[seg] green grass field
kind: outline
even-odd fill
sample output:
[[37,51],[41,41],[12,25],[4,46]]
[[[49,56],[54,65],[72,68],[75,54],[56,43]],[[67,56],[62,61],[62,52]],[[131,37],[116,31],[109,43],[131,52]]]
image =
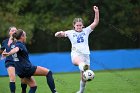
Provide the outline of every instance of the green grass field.
[[[86,90],[85,88],[85,93],[140,93],[140,69],[131,69],[127,70],[117,70],[99,71],[95,71],[96,76],[94,80],[87,83]],[[77,93],[75,92],[79,89],[79,85],[80,75],[79,73],[56,73],[58,74],[54,74],[55,84],[56,82],[56,87],[59,93]],[[45,77],[41,76],[35,76],[36,81],[38,86],[37,93],[51,93],[46,83],[46,81]],[[0,77],[0,93],[10,93],[9,90],[9,86],[8,88],[9,82],[9,78],[7,77]],[[17,76],[16,83],[16,93],[20,93],[21,90],[20,85],[20,80]],[[28,89],[26,90],[29,90],[29,86]]]

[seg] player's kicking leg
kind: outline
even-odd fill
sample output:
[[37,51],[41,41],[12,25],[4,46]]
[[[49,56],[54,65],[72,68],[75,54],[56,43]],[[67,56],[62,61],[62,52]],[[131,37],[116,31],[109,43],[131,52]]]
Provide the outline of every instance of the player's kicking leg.
[[52,73],[49,69],[39,66],[37,66],[37,68],[34,74],[34,75],[41,76],[46,76],[47,82],[48,85],[52,93],[57,93],[56,90],[54,81]]
[[80,72],[81,71],[85,71],[89,69],[89,65],[88,65],[83,62],[82,61],[79,65]]

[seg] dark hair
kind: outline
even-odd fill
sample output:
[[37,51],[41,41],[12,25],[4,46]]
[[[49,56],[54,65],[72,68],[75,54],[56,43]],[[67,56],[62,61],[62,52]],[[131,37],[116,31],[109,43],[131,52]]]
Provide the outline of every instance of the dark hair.
[[19,40],[23,34],[24,31],[22,29],[18,29],[14,34],[13,32],[12,38],[13,36],[13,40],[16,40],[14,39]]

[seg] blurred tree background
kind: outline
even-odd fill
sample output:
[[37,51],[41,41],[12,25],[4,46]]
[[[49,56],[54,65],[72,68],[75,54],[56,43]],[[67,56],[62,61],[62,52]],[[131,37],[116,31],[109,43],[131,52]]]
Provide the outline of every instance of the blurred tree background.
[[59,52],[70,51],[71,46],[70,41],[66,38],[56,38],[54,37],[54,33],[61,30],[67,30],[72,29],[72,22],[75,17],[79,17],[83,18],[85,27],[89,25],[93,22],[94,18],[94,12],[92,7],[95,5],[99,7],[100,13],[100,20],[99,24],[95,29],[90,35],[89,40],[90,49],[93,50],[119,49],[127,49],[140,48],[140,0],[0,0],[0,42],[7,37],[8,32],[8,28],[11,26],[15,26],[22,29],[26,31],[28,37],[27,40],[27,46],[28,48],[30,53],[56,52]]

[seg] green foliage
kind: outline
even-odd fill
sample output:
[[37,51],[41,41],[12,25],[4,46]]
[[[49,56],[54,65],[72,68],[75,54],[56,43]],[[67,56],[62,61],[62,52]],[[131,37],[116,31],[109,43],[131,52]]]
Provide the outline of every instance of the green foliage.
[[[140,4],[138,0],[115,0],[111,1],[109,0],[105,0],[100,2],[100,22],[96,30],[99,31],[94,33],[95,38],[93,37],[92,39],[95,43],[91,44],[91,46],[94,46],[94,49],[109,49],[128,48],[139,48],[140,46],[138,43],[140,40],[139,36],[140,34],[140,30],[137,29],[140,29],[138,26],[140,18],[138,15],[140,14],[139,10],[139,6]],[[96,39],[97,37],[97,41]]]
[[[82,17],[84,20],[84,25],[86,26],[91,25],[89,24],[93,22],[94,17],[94,13],[92,8],[93,4],[99,6],[100,12],[100,22],[98,26],[97,26],[95,30],[96,32],[90,36],[90,41],[91,49],[108,49],[125,48],[129,48],[126,43],[129,42],[130,44],[130,48],[139,48],[140,46],[140,45],[135,44],[140,41],[140,29],[139,23],[140,21],[140,16],[139,18],[140,13],[139,8],[140,4],[139,0],[112,0],[114,1],[108,0],[83,0],[79,2],[78,0],[2,0],[0,4],[0,39],[4,38],[6,36],[9,26],[15,26],[24,30],[27,32],[28,40],[28,45],[32,48],[36,45],[38,41],[38,37],[41,39],[43,39],[41,43],[49,37],[50,38],[55,38],[54,35],[55,32],[61,30],[65,30],[72,29],[72,24],[73,18],[78,17]],[[61,51],[64,49],[59,49],[63,46],[65,47],[69,47],[71,46],[66,46],[64,45],[68,43],[59,44],[59,40],[56,40],[57,44],[57,48],[52,44],[48,41],[50,43],[45,45],[52,48],[45,50],[45,49],[38,52],[54,51],[54,49]],[[48,36],[45,38],[40,37],[42,36],[37,36],[44,32]],[[120,41],[125,42],[125,44],[120,46]],[[112,44],[110,44],[116,40],[115,43],[116,45]],[[36,35],[37,30],[38,31],[39,31],[38,35]],[[32,53],[34,50],[31,49]],[[98,38],[98,40],[95,39]],[[93,42],[94,40],[95,44]],[[93,37],[95,36],[96,38]],[[105,43],[107,42],[108,44]],[[68,49],[64,50],[65,51]],[[42,48],[43,49],[43,45]]]

